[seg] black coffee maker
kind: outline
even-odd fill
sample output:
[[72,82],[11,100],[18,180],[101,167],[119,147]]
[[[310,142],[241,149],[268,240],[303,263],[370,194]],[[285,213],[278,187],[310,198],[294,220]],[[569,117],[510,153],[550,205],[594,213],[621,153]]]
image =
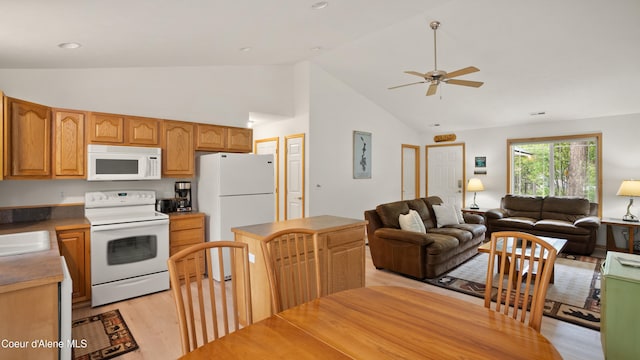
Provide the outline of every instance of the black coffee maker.
[[191,181],[176,181],[175,184],[175,192],[176,212],[188,212],[192,211],[191,186]]

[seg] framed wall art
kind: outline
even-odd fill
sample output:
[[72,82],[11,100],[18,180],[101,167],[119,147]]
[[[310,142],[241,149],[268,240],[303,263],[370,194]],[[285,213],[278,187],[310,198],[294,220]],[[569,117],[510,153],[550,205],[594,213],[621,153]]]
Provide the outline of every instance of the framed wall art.
[[371,174],[372,160],[371,156],[372,152],[372,134],[367,132],[357,131],[353,131],[353,179],[371,179]]
[[478,156],[476,157],[475,158],[475,165],[474,174],[477,175],[485,175],[487,174],[486,165],[486,156]]

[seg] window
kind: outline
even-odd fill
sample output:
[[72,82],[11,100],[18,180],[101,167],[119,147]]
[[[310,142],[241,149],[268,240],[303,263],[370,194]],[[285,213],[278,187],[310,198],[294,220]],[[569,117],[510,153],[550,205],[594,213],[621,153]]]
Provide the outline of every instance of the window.
[[573,196],[584,197],[601,205],[601,134],[594,134],[522,139],[507,139],[509,176],[508,183],[508,192],[512,194],[539,196]]

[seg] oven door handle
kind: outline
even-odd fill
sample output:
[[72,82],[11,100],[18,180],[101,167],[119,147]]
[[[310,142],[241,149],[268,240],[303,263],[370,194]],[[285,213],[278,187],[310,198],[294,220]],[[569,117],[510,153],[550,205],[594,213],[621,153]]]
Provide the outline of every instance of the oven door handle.
[[162,219],[164,220],[143,221],[127,223],[115,224],[104,225],[92,226],[91,231],[95,232],[102,231],[115,230],[132,228],[153,227],[151,226],[168,225],[170,220],[166,219]]

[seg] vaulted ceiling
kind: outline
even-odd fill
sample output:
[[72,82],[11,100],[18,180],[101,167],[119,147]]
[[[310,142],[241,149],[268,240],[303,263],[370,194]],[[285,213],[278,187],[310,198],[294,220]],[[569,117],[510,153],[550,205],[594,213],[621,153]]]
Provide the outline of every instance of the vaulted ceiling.
[[[444,131],[607,116],[640,112],[640,2],[636,0],[484,0],[329,0],[323,9],[312,9],[320,0],[16,0],[0,1],[0,68],[80,68],[115,67],[260,65],[289,64],[307,60],[318,65],[402,121],[420,131]],[[433,33],[428,25],[433,19],[442,22],[438,34],[438,68],[450,71],[473,65],[481,71],[460,78],[485,82],[480,89],[444,84],[434,96],[425,96],[427,83],[391,90],[387,87],[421,80],[402,72],[408,70],[423,72],[433,70]],[[59,48],[58,43],[77,42],[83,46],[73,50]]]

